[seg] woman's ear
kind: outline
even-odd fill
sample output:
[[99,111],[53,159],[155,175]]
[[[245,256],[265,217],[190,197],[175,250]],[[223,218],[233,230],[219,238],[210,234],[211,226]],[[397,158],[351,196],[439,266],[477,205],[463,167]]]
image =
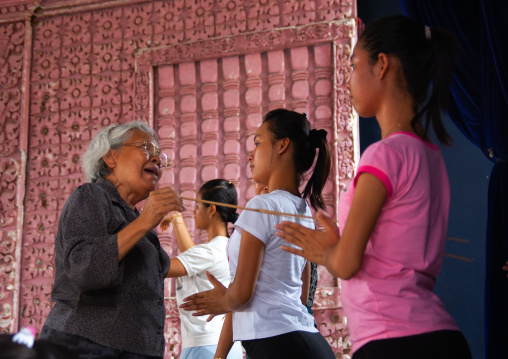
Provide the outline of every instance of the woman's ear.
[[108,168],[114,168],[116,164],[116,162],[114,156],[113,150],[109,150],[107,154],[102,157],[103,161],[104,161]]
[[282,141],[281,139],[277,145],[277,152],[280,154],[284,153],[289,147],[290,143],[290,142],[289,138],[283,138]]
[[214,217],[214,216],[217,212],[216,207],[215,205],[211,205],[207,208],[209,208],[209,215],[211,218]]
[[390,57],[384,53],[379,53],[378,57],[378,61],[377,65],[378,67],[377,71],[378,71],[377,75],[380,80],[384,78],[387,73],[390,66]]

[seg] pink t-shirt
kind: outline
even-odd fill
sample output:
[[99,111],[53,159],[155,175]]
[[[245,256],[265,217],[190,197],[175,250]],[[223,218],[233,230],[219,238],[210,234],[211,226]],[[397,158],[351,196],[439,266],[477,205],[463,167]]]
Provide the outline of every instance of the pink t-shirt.
[[437,146],[426,142],[411,133],[398,132],[366,148],[361,158],[355,180],[341,197],[339,208],[339,220],[341,231],[344,227],[354,193],[356,181],[362,173],[367,172],[377,176],[384,184],[388,193],[380,215],[365,250],[360,270],[353,278],[342,281],[342,301],[348,320],[354,352],[363,345],[373,340],[406,336],[441,330],[458,330],[454,320],[447,312],[439,299],[433,292],[435,280],[441,269],[444,253],[448,219],[450,196],[448,177],[441,153]]

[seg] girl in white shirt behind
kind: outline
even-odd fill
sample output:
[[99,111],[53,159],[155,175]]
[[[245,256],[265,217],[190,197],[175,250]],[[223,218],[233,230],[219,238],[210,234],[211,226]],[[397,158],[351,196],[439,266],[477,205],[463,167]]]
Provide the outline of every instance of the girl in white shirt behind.
[[[180,252],[176,258],[172,258],[168,278],[176,278],[176,293],[177,303],[181,304],[183,298],[197,292],[212,289],[212,284],[207,280],[206,272],[211,272],[225,287],[229,286],[230,276],[226,249],[228,241],[228,235],[227,224],[236,222],[238,216],[236,209],[196,202],[194,213],[195,224],[196,228],[207,231],[209,242],[197,245],[192,240],[183,220],[181,213],[175,211],[161,222],[161,228],[164,232],[171,222]],[[207,322],[205,317],[192,316],[187,312],[180,309],[182,345],[181,359],[212,359],[216,350],[224,320],[224,315],[218,316],[211,321]],[[196,195],[197,199],[223,203],[237,205],[237,194],[235,186],[229,181],[222,179],[215,179],[204,183]],[[241,359],[243,355],[241,346],[238,342],[229,354],[227,359]]]

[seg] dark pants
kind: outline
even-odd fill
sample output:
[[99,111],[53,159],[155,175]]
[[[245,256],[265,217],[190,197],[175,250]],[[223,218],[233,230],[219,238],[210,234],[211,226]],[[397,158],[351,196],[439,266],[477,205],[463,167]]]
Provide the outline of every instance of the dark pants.
[[248,355],[252,359],[337,359],[330,345],[320,333],[312,333],[300,331],[296,331],[272,337],[252,340],[243,340],[242,343]]
[[460,331],[445,330],[410,336],[370,341],[364,345],[354,353],[353,359],[426,359],[430,358],[435,359],[471,359],[472,357],[469,347],[465,338]]
[[161,357],[156,357],[143,355],[106,347],[89,340],[83,337],[66,333],[44,326],[39,336],[39,339],[47,339],[51,341],[65,346],[73,350],[78,353],[80,359],[161,359]]

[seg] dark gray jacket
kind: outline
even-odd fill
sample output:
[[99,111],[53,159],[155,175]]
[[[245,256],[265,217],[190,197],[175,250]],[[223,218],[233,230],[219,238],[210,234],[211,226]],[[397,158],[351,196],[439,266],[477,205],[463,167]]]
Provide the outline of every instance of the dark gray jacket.
[[164,291],[164,279],[169,270],[170,260],[166,252],[161,248],[157,235],[153,230],[146,234],[119,263],[118,254],[117,233],[139,216],[139,212],[131,209],[120,196],[115,186],[106,179],[100,178],[94,183],[88,183],[79,187],[71,194],[62,211],[55,243],[55,280],[52,293],[52,299],[55,303],[45,323],[47,327],[86,338],[104,346],[150,356],[164,356],[164,340],[163,331],[165,320]]

